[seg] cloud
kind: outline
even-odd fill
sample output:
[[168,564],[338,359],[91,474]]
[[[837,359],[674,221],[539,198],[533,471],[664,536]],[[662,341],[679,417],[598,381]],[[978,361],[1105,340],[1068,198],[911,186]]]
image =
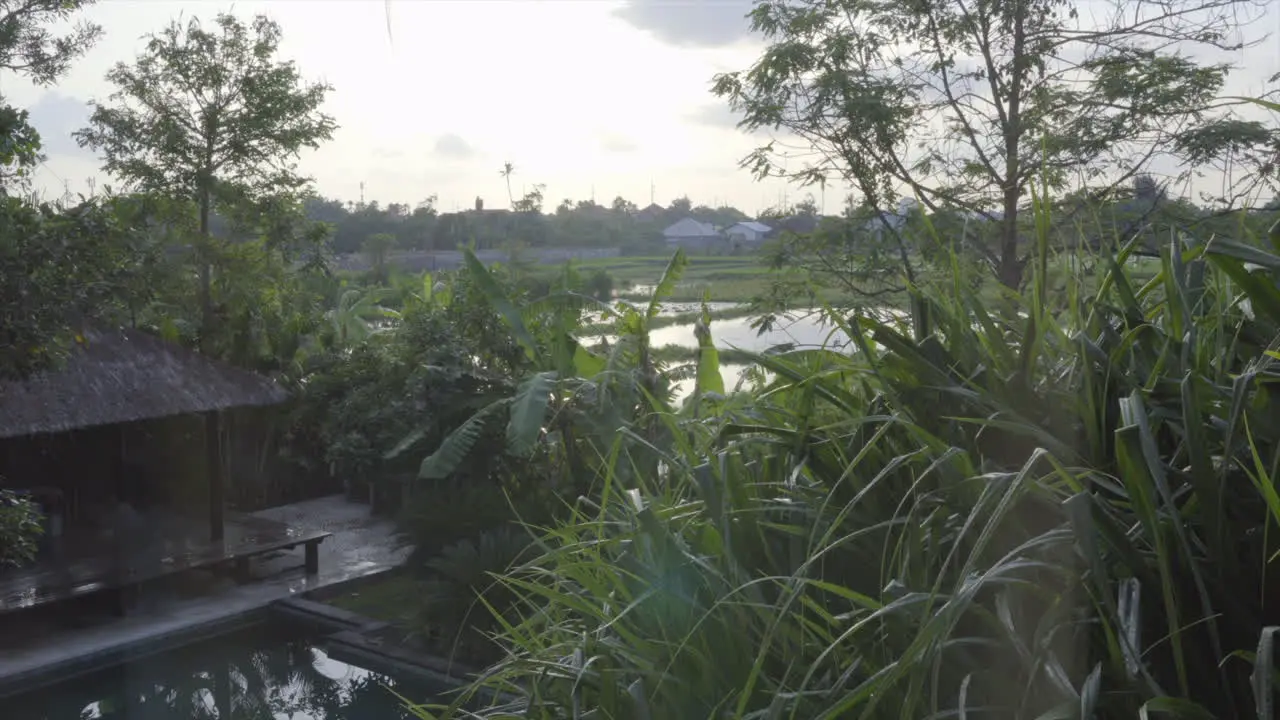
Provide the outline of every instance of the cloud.
[[397,148],[375,147],[370,154],[373,158],[382,159],[395,160],[403,158],[405,154],[403,150]]
[[627,137],[615,135],[607,135],[600,138],[600,148],[606,152],[615,153],[629,153],[637,150],[638,146],[634,141]]
[[747,16],[753,5],[752,0],[629,0],[624,6],[615,11],[616,15],[634,27],[649,32],[662,42],[681,47],[719,47],[733,44],[751,36],[750,22]]
[[762,138],[778,135],[770,128],[764,127],[751,131],[738,126],[743,119],[743,114],[732,110],[727,103],[719,102],[703,106],[685,115],[686,120],[696,125],[716,129],[732,131],[744,137],[753,137]]
[[49,155],[93,157],[92,151],[81,148],[71,136],[73,132],[88,126],[91,110],[90,105],[73,97],[61,94],[56,91],[49,91],[41,95],[34,104],[29,107],[29,121],[40,134],[44,152]]
[[476,150],[459,135],[451,133],[447,133],[437,138],[433,151],[436,156],[452,159],[466,159],[477,155]]

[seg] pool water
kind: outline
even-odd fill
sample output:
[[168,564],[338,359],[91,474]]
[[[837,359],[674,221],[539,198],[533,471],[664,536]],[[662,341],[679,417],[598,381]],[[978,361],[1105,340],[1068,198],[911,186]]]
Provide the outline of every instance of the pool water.
[[249,630],[146,657],[23,695],[0,700],[3,720],[285,720],[409,720],[412,716],[396,693],[415,702],[427,702],[438,689],[399,680],[330,658],[319,640],[263,625]]

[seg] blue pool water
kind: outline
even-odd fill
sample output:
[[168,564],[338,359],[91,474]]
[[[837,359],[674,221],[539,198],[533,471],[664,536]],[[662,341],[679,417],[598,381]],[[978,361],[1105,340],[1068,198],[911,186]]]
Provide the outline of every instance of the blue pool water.
[[322,642],[264,626],[140,659],[88,675],[80,676],[28,694],[0,700],[0,716],[7,720],[403,720],[413,718],[396,693],[416,702],[427,702],[437,690],[420,683],[399,680],[333,659],[325,652]]

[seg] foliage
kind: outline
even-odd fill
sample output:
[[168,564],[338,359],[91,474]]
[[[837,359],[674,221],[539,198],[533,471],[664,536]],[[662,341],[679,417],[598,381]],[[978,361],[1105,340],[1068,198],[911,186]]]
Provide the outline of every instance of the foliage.
[[502,613],[515,606],[513,593],[498,578],[516,564],[529,551],[532,539],[522,528],[509,524],[483,530],[474,536],[461,539],[445,548],[426,564],[431,575],[424,588],[419,633],[432,638],[452,656],[461,655],[478,665],[497,660],[497,648],[488,637],[500,628],[500,620],[494,613]]
[[149,36],[146,49],[131,66],[120,62],[105,77],[116,88],[108,102],[95,101],[90,126],[76,133],[77,142],[104,154],[104,170],[144,190],[198,205],[201,290],[201,343],[207,348],[208,338],[215,330],[211,262],[219,248],[209,235],[211,210],[222,207],[229,218],[262,216],[262,205],[298,203],[308,180],[295,171],[299,152],[330,138],[337,125],[319,109],[331,87],[321,83],[304,84],[294,63],[276,60],[282,34],[277,23],[258,15],[249,26],[231,14],[219,14],[210,30],[194,17],[184,25],[176,20],[158,35]]
[[152,280],[161,266],[160,248],[146,226],[155,205],[145,198],[123,196],[98,198],[64,210],[45,204],[33,205],[14,197],[0,197],[0,296],[0,379],[21,378],[57,363],[66,355],[84,321],[126,318],[149,300]]
[[478,250],[500,249],[515,240],[533,248],[619,248],[629,255],[666,252],[661,231],[676,221],[688,217],[725,227],[753,216],[734,207],[693,206],[686,198],[665,208],[657,206],[640,211],[635,204],[619,196],[607,207],[590,200],[563,200],[553,213],[541,213],[541,199],[534,198],[535,189],[516,201],[520,211],[481,208],[443,213],[432,196],[415,204],[367,202],[346,202],[314,196],[307,200],[307,218],[331,225],[333,251],[340,254],[360,254],[367,237],[383,233],[393,235],[395,249],[406,251],[452,251],[466,245]]
[[[1098,285],[1077,274],[1060,297],[1048,295],[1048,218],[1039,218],[1040,248],[1029,289],[1012,308],[993,313],[964,282],[929,287],[931,332],[915,337],[899,322],[854,314],[842,323],[860,351],[806,350],[756,355],[771,377],[749,403],[692,418],[655,404],[651,413],[669,433],[659,442],[644,442],[642,415],[600,445],[595,485],[559,524],[539,529],[538,554],[502,578],[518,600],[498,638],[507,652],[475,685],[506,694],[483,717],[918,717],[1128,717],[1166,713],[1187,717],[1266,716],[1274,694],[1269,626],[1274,624],[1271,526],[1280,521],[1273,485],[1280,448],[1274,343],[1280,319],[1280,240],[1268,252],[1265,238],[1205,243],[1185,235],[1164,248],[1155,277],[1136,285],[1128,267],[1141,238],[1093,261],[1105,270]],[[632,467],[656,449],[663,470],[635,473]]]
[[1024,278],[1028,235],[1020,220],[1029,210],[1031,188],[1060,189],[1082,181],[1090,192],[1108,192],[1157,159],[1168,158],[1189,174],[1212,162],[1234,160],[1264,171],[1279,142],[1274,130],[1225,110],[1217,96],[1231,67],[1194,60],[1190,49],[1239,49],[1238,32],[1251,3],[1246,0],[1176,0],[1149,7],[1140,2],[1125,3],[1110,17],[1081,12],[1057,0],[969,3],[958,2],[886,3],[873,0],[763,1],[751,12],[752,26],[771,43],[749,70],[717,75],[714,91],[742,114],[745,130],[778,129],[796,135],[814,150],[801,164],[785,162],[790,150],[771,139],[742,161],[759,176],[777,175],[813,185],[841,177],[851,182],[868,208],[889,211],[901,191],[917,198],[930,210],[950,209],[998,225],[1000,239],[994,251],[965,237],[961,241],[990,265],[1004,285],[1017,288]]
[[[72,61],[92,47],[101,34],[100,26],[82,21],[74,23],[66,35],[58,36],[49,30],[49,25],[68,21],[83,8],[92,4],[92,0],[0,0],[0,70],[8,70],[23,76],[40,85],[51,84],[64,74]],[[29,113],[6,104],[0,94],[0,196],[10,194],[13,188],[25,188],[30,170],[43,159],[39,134],[28,122]]]
[[7,566],[22,566],[34,559],[37,550],[36,539],[43,533],[42,516],[35,503],[6,489],[0,488],[0,568]]
[[260,15],[248,27],[234,15],[218,14],[212,28],[206,29],[198,19],[172,23],[159,34],[149,36],[146,48],[132,66],[120,62],[105,77],[116,87],[108,102],[95,102],[91,126],[77,133],[78,142],[104,154],[106,170],[143,188],[206,204],[216,192],[220,200],[242,194],[258,199],[299,190],[307,180],[296,174],[294,160],[301,149],[318,147],[319,142],[330,138],[336,125],[318,109],[331,88],[324,84],[304,84],[294,63],[275,59],[282,36],[278,24]]
[[385,282],[387,278],[387,267],[388,255],[395,243],[395,236],[389,233],[376,233],[366,238],[362,245],[362,250],[372,269],[374,279],[379,282]]

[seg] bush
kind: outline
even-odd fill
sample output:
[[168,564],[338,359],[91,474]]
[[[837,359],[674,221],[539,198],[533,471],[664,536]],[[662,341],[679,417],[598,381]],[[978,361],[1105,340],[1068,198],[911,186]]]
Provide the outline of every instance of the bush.
[[0,568],[8,566],[22,566],[34,560],[37,550],[37,540],[43,532],[42,516],[36,504],[5,489],[0,489]]
[[1280,473],[1280,376],[1271,344],[1280,328],[1280,256],[1216,238],[1211,248],[1193,243],[1168,249],[1154,278],[1137,286],[1127,270],[1127,251],[1101,261],[1101,283],[1077,275],[1050,306],[1044,257],[1020,306],[993,313],[965,283],[927,294],[918,335],[892,323],[862,317],[843,328],[858,343],[858,354],[808,350],[754,358],[774,377],[748,408],[693,420],[654,409],[672,437],[657,474],[630,473],[633,453],[655,448],[625,433],[600,453],[612,460],[596,492],[542,538],[542,552],[505,576],[522,620],[499,637],[507,653],[471,688],[502,691],[509,705],[482,713],[485,717],[642,717],[1134,717],[1140,715],[1242,717],[1272,702],[1271,627],[1280,613],[1270,562],[1276,553],[1269,526],[1280,521],[1274,478]]
[[609,302],[612,300],[614,285],[614,281],[611,275],[604,269],[596,268],[585,278],[584,291],[589,295],[603,302]]

